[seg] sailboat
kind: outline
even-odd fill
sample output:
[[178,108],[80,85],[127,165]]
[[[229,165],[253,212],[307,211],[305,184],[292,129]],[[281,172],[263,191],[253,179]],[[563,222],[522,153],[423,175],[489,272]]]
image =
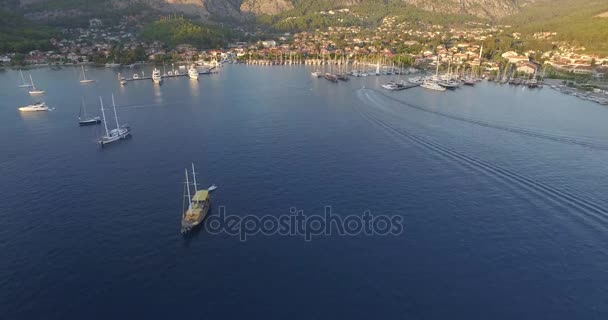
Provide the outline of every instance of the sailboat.
[[26,82],[23,75],[22,70],[19,70],[21,81],[21,83],[17,86],[20,88],[28,88],[32,86],[31,83],[26,83]]
[[86,78],[86,75],[85,70],[83,65],[81,66],[82,68],[82,80],[81,78],[80,83],[88,83],[95,82],[95,80],[89,79]]
[[438,84],[434,81],[425,80],[421,85],[422,88],[424,88],[437,91],[445,91],[446,89]]
[[85,102],[83,97],[82,102],[82,104],[80,109],[80,113],[78,118],[79,120],[79,125],[82,126],[92,125],[101,123],[101,117],[97,116],[98,117],[88,117],[86,111],[86,107]]
[[102,98],[100,96],[100,103],[104,126],[106,134],[99,139],[99,142],[102,147],[107,144],[123,139],[125,139],[130,136],[131,131],[129,126],[120,126],[117,115],[116,110],[114,99],[114,95],[112,93],[112,100],[114,112],[116,123],[116,128],[111,130],[108,129]]
[[31,76],[31,74],[30,74],[31,88],[31,90],[29,90],[29,94],[34,95],[40,94],[44,94],[46,92],[43,90],[36,89],[35,85]]
[[181,221],[181,232],[185,234],[200,224],[206,216],[210,207],[210,199],[209,190],[197,190],[196,176],[194,168],[194,164],[192,164],[192,172],[194,191],[194,196],[191,195],[188,168],[185,169],[185,189],[184,200],[187,199],[188,203],[187,209],[184,210]]

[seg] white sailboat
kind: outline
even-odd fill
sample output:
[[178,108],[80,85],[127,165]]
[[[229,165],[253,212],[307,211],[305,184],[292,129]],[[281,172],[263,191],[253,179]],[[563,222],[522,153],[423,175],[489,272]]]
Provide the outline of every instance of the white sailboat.
[[40,90],[36,88],[32,78],[31,74],[30,74],[31,88],[31,90],[29,90],[29,94],[33,95],[44,94],[45,92],[44,90]]
[[130,136],[130,126],[120,126],[118,119],[114,98],[112,93],[112,100],[114,112],[116,123],[116,128],[111,130],[108,129],[102,98],[100,96],[100,103],[104,126],[106,134],[99,139],[99,142],[102,147],[107,144],[123,139],[125,139]]
[[447,89],[434,82],[435,81],[426,80],[421,86],[421,87],[432,90],[439,91],[444,91]]
[[23,70],[19,70],[21,81],[21,83],[17,86],[20,88],[28,88],[32,86],[31,83],[27,83],[24,78],[22,71]]
[[101,117],[97,116],[98,117],[90,117],[87,115],[85,102],[83,97],[82,102],[82,104],[80,109],[80,113],[78,118],[80,127],[81,126],[83,126],[99,124],[101,123]]
[[85,70],[83,65],[81,66],[82,68],[82,80],[81,78],[80,83],[88,83],[95,82],[95,80],[89,79],[86,78],[86,75]]

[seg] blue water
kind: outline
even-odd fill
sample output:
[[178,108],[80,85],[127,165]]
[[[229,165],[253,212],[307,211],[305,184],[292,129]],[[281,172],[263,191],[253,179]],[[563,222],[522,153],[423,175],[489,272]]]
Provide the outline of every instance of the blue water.
[[[13,70],[0,71],[0,313],[3,319],[219,318],[344,319],[600,319],[608,318],[608,143],[607,108],[547,89],[535,90],[485,83],[441,94],[417,88],[391,94],[380,89],[381,77],[360,78],[337,84],[310,77],[310,68],[227,66],[218,74],[203,77],[197,82],[169,78],[160,88],[149,81],[134,82],[121,89],[114,70],[90,68],[88,76],[98,81],[89,85],[78,84],[78,68],[29,70],[40,88],[46,90],[45,101],[56,110],[47,113],[19,114],[16,107],[33,101],[26,91],[16,88],[18,73]],[[179,234],[183,171],[193,160],[197,166],[199,184],[221,186],[213,195],[212,215],[221,206],[234,215],[283,215],[293,206],[309,214],[322,214],[324,205],[341,215],[360,214],[369,209],[373,214],[402,215],[405,229],[400,236],[319,236],[308,242],[301,237],[259,235],[242,242],[237,237],[199,232],[186,239]],[[102,127],[77,127],[76,119],[83,96],[91,113],[97,113],[99,94],[108,102],[114,91],[120,119],[133,127],[133,138],[101,150],[95,142]]]

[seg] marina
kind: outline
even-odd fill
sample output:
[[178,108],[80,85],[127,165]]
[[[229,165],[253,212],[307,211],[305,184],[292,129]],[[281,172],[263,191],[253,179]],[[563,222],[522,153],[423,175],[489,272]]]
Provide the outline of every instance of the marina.
[[144,72],[141,75],[136,73],[131,76],[133,77],[123,77],[120,73],[118,76],[119,81],[123,81],[128,82],[142,80],[153,81],[157,83],[162,82],[162,79],[169,78],[177,78],[188,77],[192,79],[198,79],[198,75],[208,75],[212,74],[217,73],[216,67],[212,67],[203,71],[197,71],[190,68],[187,73],[181,73],[178,71],[166,73],[162,74],[158,68],[154,70],[158,70],[157,74],[152,73],[151,76],[146,76]]

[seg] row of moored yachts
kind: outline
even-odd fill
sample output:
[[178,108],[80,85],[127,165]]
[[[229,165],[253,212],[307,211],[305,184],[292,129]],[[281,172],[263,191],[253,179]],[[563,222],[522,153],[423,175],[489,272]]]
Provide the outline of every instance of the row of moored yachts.
[[460,87],[461,85],[474,86],[480,79],[468,76],[464,77],[455,77],[435,76],[424,77],[414,77],[407,80],[391,81],[381,86],[387,90],[396,91],[406,89],[416,86],[420,86],[426,89],[438,91],[454,90]]

